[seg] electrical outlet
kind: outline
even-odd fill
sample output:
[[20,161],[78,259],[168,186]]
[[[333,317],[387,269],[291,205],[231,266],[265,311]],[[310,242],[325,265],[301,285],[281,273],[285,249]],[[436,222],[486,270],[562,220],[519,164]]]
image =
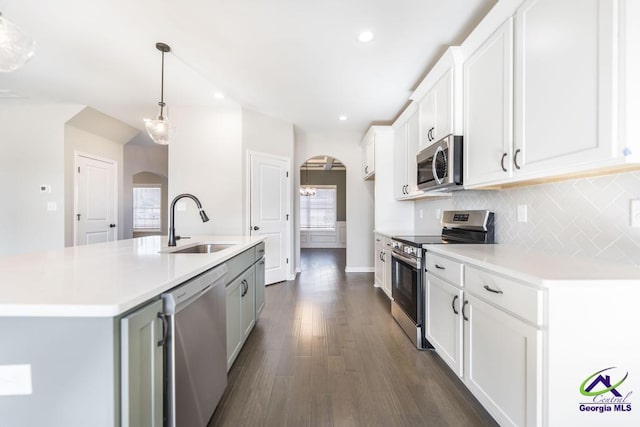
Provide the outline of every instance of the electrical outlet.
[[180,201],[176,203],[176,210],[179,211],[186,211],[186,203]]
[[49,201],[51,202],[47,202],[47,211],[57,211],[57,203],[54,201]]
[[517,205],[517,220],[518,222],[527,223],[528,221],[527,213],[528,207],[527,205]]
[[435,209],[435,219],[440,220],[441,218],[441,209]]
[[420,209],[419,212],[419,218],[422,219],[423,219],[424,213],[423,209]]
[[25,395],[32,395],[32,386],[31,365],[26,364],[24,365],[0,365],[0,396]]
[[630,217],[631,227],[638,228],[640,228],[640,199],[632,199],[630,205]]

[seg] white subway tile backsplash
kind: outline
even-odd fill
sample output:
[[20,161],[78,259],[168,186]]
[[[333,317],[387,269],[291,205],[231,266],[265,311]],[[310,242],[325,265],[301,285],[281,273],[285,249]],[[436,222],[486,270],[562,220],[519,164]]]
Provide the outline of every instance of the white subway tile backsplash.
[[[459,191],[449,200],[436,202],[424,200],[415,203],[415,210],[424,209],[425,213],[423,220],[416,215],[415,232],[420,233],[431,233],[439,226],[430,212],[434,209],[490,209],[496,213],[496,241],[539,249],[552,254],[568,254],[640,264],[640,228],[631,228],[629,213],[631,199],[640,198],[640,172],[629,172],[606,176],[581,179],[502,190]],[[517,222],[517,207],[520,203],[527,205],[528,223]]]

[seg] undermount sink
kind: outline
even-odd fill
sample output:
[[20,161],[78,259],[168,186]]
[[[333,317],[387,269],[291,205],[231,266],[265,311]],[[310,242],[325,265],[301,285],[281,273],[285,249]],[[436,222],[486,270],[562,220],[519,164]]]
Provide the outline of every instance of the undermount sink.
[[207,253],[214,253],[228,248],[235,245],[235,244],[208,243],[207,243],[191,246],[169,252],[174,254],[181,253],[179,254],[192,253],[200,254]]

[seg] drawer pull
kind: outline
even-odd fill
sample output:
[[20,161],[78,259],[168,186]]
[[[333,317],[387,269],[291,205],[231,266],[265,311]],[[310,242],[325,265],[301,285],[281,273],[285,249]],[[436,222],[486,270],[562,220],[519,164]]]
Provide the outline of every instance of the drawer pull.
[[464,310],[467,305],[470,302],[467,300],[465,300],[461,309],[461,311],[463,318],[465,321],[469,321],[469,318],[465,315],[465,311]]
[[460,297],[457,295],[455,295],[452,301],[451,305],[453,312],[457,315],[460,313],[455,309],[455,304],[456,300]]
[[503,291],[494,289],[488,286],[489,285],[483,285],[484,289],[490,292],[498,294],[503,294]]
[[446,269],[445,267],[438,264],[435,264],[435,267],[438,269],[444,270]]

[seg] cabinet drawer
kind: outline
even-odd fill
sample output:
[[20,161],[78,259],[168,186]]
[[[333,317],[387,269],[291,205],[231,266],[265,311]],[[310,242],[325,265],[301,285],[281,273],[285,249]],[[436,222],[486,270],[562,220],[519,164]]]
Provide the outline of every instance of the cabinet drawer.
[[265,242],[262,242],[255,246],[255,259],[256,261],[261,259],[265,254]]
[[466,271],[466,289],[476,296],[484,300],[492,303],[498,306],[538,325],[542,325],[542,291],[516,282],[511,279],[482,270],[473,267],[467,266]]
[[427,256],[426,254],[427,261],[426,263],[427,271],[436,276],[448,281],[457,286],[463,286],[463,264],[454,260],[431,253],[427,251]]

